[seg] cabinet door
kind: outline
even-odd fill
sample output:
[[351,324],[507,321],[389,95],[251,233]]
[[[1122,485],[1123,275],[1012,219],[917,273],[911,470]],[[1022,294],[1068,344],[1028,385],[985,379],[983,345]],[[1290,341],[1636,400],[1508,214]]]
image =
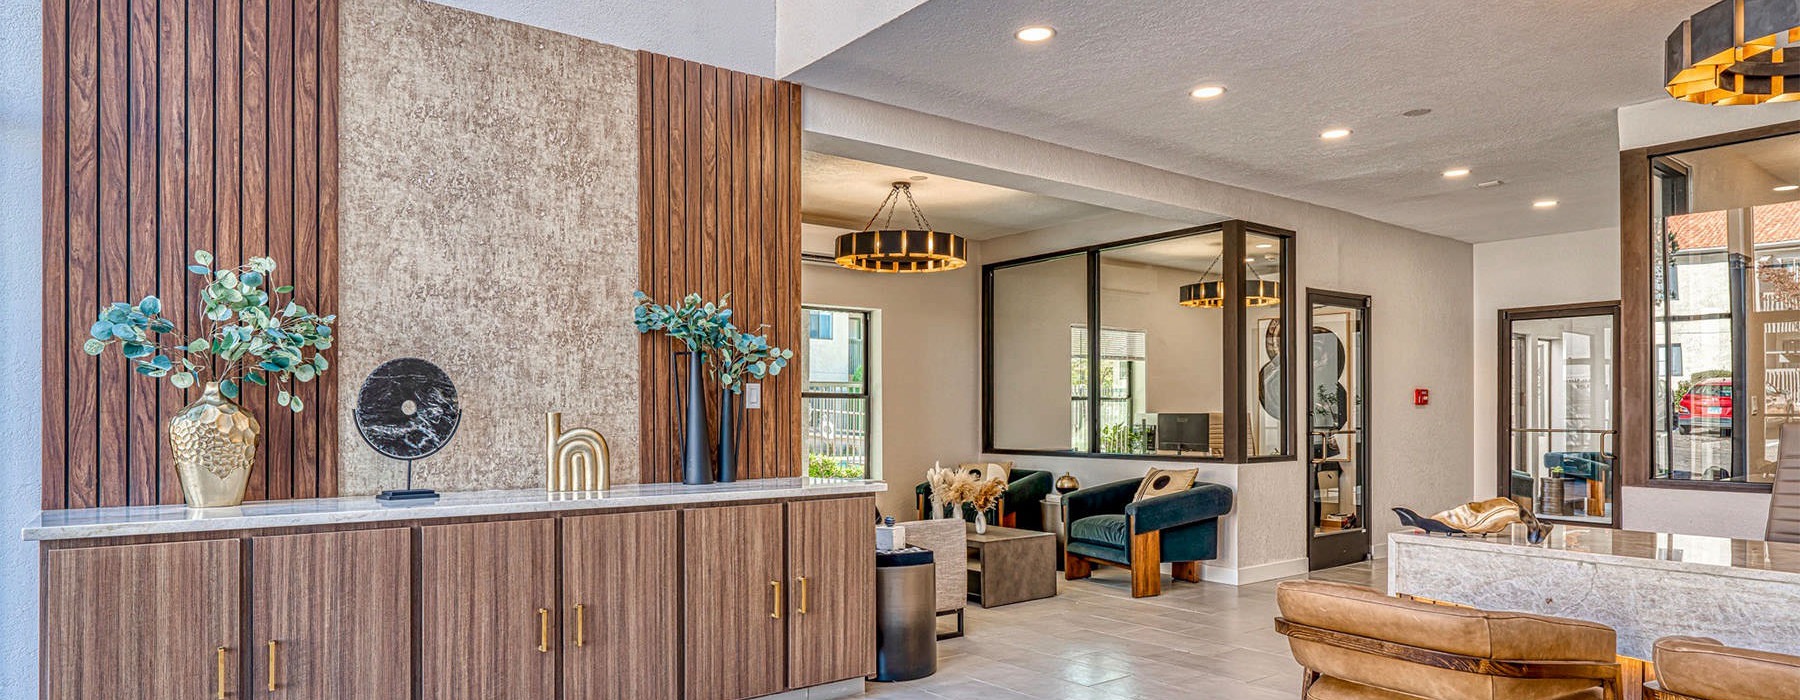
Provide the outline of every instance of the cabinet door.
[[45,556],[43,588],[42,698],[101,698],[186,699],[237,695],[240,663],[240,543],[237,539],[50,550]]
[[386,529],[257,537],[252,539],[252,635],[250,688],[254,697],[333,700],[339,698],[398,698],[411,694],[411,550],[410,529]]
[[420,528],[420,588],[419,623],[420,697],[436,700],[535,700],[555,697],[558,630],[553,522],[548,519],[525,520],[427,526]]
[[688,509],[683,512],[684,536],[685,696],[693,700],[733,700],[770,694],[784,690],[785,633],[786,616],[782,508],[781,504]]
[[562,519],[562,573],[563,671],[565,700],[638,699],[672,699],[679,697],[678,610],[679,581],[678,516],[675,511],[650,512],[573,517]]
[[870,675],[875,671],[875,618],[874,503],[872,498],[839,499],[795,502],[787,504],[788,558],[794,615],[790,616],[788,676],[791,689]]

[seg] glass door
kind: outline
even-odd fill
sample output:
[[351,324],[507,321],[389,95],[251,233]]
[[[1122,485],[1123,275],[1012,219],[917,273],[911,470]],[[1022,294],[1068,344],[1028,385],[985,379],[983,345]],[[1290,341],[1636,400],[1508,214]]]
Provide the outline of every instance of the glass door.
[[1308,289],[1308,457],[1309,567],[1316,570],[1362,561],[1369,556],[1371,539],[1367,524],[1369,462],[1367,389],[1369,385],[1369,297]]
[[1612,303],[1502,310],[1501,315],[1501,433],[1499,437],[1499,492],[1544,520],[1609,527],[1617,526],[1618,485],[1615,448],[1617,327],[1620,307]]

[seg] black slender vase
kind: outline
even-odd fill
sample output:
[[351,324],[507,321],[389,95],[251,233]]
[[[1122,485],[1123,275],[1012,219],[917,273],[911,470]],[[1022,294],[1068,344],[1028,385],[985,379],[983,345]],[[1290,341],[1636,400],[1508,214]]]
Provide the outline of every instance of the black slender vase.
[[719,472],[718,481],[722,483],[733,482],[737,480],[736,458],[737,446],[736,442],[737,394],[725,387],[721,387],[718,454],[719,458]]
[[705,355],[699,352],[675,353],[687,356],[687,380],[685,390],[684,420],[685,424],[681,454],[683,483],[690,485],[708,484],[713,482],[712,469],[707,441],[707,429],[702,384]]

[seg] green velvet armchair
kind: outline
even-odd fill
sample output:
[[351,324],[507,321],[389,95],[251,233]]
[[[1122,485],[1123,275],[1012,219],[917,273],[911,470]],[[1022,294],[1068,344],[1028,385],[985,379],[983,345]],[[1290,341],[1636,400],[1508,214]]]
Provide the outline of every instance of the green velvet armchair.
[[[989,511],[988,522],[999,526],[1038,531],[1044,531],[1043,515],[1040,503],[1052,491],[1053,479],[1051,472],[1014,467],[1010,472],[1008,486],[1001,503],[994,509]],[[920,482],[915,489],[917,505],[920,519],[929,519],[928,509],[930,491],[929,484]],[[965,521],[973,521],[975,512],[972,506],[965,504],[962,509]]]
[[1132,502],[1142,478],[1118,481],[1077,491],[1064,495],[1069,537],[1065,552],[1065,575],[1070,581],[1090,576],[1094,563],[1122,567],[1131,571],[1132,597],[1157,596],[1161,591],[1161,563],[1170,563],[1173,579],[1197,583],[1201,578],[1198,562],[1218,557],[1218,518],[1232,510],[1233,493],[1228,487],[1199,481],[1188,491]]

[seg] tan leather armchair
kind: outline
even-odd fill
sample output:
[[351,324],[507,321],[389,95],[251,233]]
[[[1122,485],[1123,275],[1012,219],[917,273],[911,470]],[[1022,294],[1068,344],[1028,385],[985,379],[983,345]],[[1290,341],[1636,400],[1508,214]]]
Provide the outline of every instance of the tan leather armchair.
[[1284,581],[1276,588],[1281,617],[1276,619],[1277,630],[1288,637],[1295,660],[1303,666],[1302,699],[1326,700],[1612,700],[1619,696],[1615,630],[1595,623],[1510,612],[1496,612],[1437,605],[1386,596],[1369,588],[1319,581]]
[[1658,639],[1654,644],[1653,655],[1657,680],[1644,684],[1645,697],[1650,700],[1769,700],[1775,698],[1800,698],[1800,657],[1724,646],[1716,640],[1697,637],[1675,636]]

